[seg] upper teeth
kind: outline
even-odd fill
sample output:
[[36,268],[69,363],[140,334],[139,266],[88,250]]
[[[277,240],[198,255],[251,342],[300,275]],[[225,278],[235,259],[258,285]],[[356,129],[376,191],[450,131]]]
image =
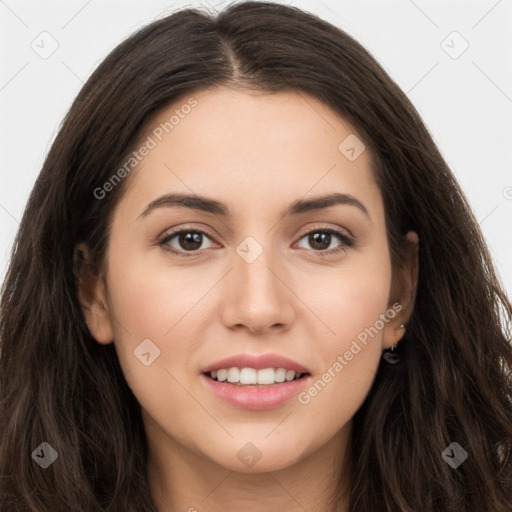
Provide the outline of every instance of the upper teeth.
[[301,375],[292,370],[287,370],[284,368],[269,368],[257,370],[253,368],[245,367],[243,368],[233,367],[226,369],[221,369],[211,372],[211,377],[221,382],[226,381],[231,383],[250,384],[271,384],[294,380],[296,376],[300,377]]

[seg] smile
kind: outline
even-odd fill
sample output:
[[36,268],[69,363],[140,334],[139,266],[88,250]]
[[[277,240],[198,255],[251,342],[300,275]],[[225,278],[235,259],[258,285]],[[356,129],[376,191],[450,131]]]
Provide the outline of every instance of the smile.
[[[212,378],[211,374],[201,374],[200,378],[205,387],[221,400],[234,407],[252,410],[270,410],[282,406],[295,397],[306,388],[311,380],[311,375],[307,373],[298,375],[287,374],[293,379],[276,382],[275,378],[282,378],[282,368],[275,369],[271,368],[266,372],[262,374],[264,379],[275,381],[269,384],[241,384],[239,375],[236,382],[217,381],[219,371],[223,374],[223,370],[218,370],[216,379]],[[256,370],[251,368],[242,368],[239,372],[243,381],[245,373],[254,376]],[[224,370],[227,374],[232,368]],[[250,372],[242,372],[246,369]],[[235,371],[232,378],[236,376]]]
[[234,367],[211,371],[207,374],[210,378],[219,382],[226,382],[239,385],[274,385],[272,384],[287,382],[299,379],[304,373],[296,373],[295,371],[284,368],[267,368],[258,370],[254,368],[246,367],[240,368]]

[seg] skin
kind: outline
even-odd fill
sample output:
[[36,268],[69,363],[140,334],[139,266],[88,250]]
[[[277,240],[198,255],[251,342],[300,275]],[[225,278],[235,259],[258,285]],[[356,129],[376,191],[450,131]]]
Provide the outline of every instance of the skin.
[[[99,278],[84,278],[80,294],[89,329],[98,343],[114,343],[126,378],[140,404],[149,444],[148,479],[158,510],[200,511],[258,510],[303,511],[328,511],[326,499],[335,490],[330,480],[341,477],[348,484],[351,465],[347,449],[353,417],[368,393],[384,349],[400,340],[410,315],[418,271],[416,252],[408,251],[404,267],[393,279],[381,194],[371,172],[369,150],[350,162],[337,147],[354,129],[324,104],[306,95],[289,92],[263,94],[222,87],[192,94],[198,103],[143,160],[128,177],[127,190],[114,211],[105,265]],[[248,411],[225,403],[204,387],[199,377],[202,368],[222,358],[245,352],[257,355],[274,351],[307,366],[315,383],[349,348],[358,335],[377,321],[397,301],[402,308],[307,405],[294,398],[274,410]],[[213,198],[229,206],[231,218],[179,207],[161,207],[140,218],[150,201],[170,192],[192,193]],[[282,219],[280,212],[295,200],[336,192],[351,194],[367,207],[368,216],[355,206],[339,205]],[[169,252],[157,242],[172,229],[199,229],[207,232],[196,244],[202,254],[184,258]],[[322,246],[304,235],[311,231],[338,227],[350,231],[356,245],[322,259],[318,255],[346,245],[335,235]],[[143,339],[149,339],[160,349],[160,356],[146,367],[133,353]],[[264,252],[250,264],[235,251],[248,235],[256,239]],[[262,458],[249,468],[236,455],[248,441],[258,448]],[[159,113],[152,126],[168,119],[187,97]],[[166,245],[187,254],[177,235]],[[348,511],[346,499],[339,501],[337,512]],[[412,232],[406,236],[415,245],[419,238]]]

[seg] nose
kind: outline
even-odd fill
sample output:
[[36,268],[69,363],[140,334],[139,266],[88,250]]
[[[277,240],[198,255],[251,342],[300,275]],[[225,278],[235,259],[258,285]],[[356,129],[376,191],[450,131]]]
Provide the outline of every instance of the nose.
[[222,318],[225,325],[232,329],[247,329],[253,333],[262,333],[272,329],[281,331],[289,329],[293,322],[294,314],[293,300],[294,296],[289,283],[283,265],[279,265],[268,250],[264,250],[255,261],[250,262],[246,261],[235,252],[233,259],[233,267],[227,277],[225,284],[227,290],[222,310]]

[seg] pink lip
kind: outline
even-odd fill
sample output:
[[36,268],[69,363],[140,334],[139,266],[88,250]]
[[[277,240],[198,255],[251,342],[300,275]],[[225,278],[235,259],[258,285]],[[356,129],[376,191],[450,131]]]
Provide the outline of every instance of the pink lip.
[[306,367],[281,355],[272,353],[269,353],[258,356],[254,356],[250,354],[241,354],[229,357],[218,361],[205,367],[201,372],[206,373],[221,369],[227,369],[233,367],[241,368],[246,367],[257,369],[256,370],[268,368],[284,368],[288,370],[292,370],[297,373],[311,373]]
[[224,382],[214,381],[207,376],[202,374],[200,377],[206,387],[223,400],[234,406],[252,410],[265,410],[277,408],[285,403],[293,397],[298,395],[301,390],[310,382],[311,375],[305,376],[297,380],[284,382],[266,386],[260,386],[256,385],[248,386],[241,386]]

